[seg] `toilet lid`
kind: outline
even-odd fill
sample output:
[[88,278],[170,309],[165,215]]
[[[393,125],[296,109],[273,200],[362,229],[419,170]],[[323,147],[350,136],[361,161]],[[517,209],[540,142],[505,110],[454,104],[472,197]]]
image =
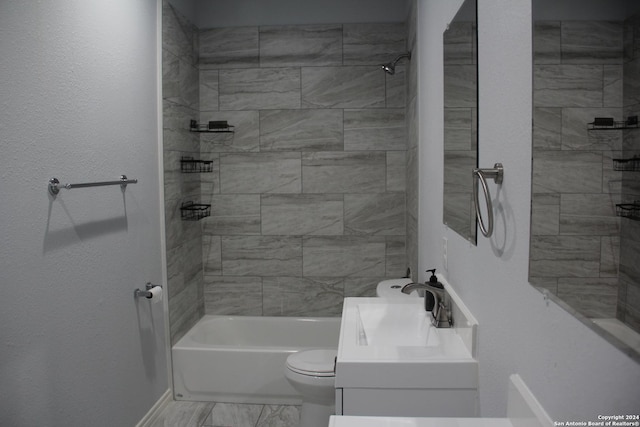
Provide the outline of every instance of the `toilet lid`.
[[287,367],[293,371],[303,375],[320,376],[327,377],[334,376],[335,360],[337,353],[337,349],[315,349],[313,350],[306,350],[291,354],[287,359]]

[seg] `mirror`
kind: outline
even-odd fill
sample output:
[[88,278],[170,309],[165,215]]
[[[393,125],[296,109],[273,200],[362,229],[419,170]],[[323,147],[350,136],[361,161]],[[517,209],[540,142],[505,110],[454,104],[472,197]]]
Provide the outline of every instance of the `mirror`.
[[640,353],[640,236],[640,130],[637,119],[640,114],[640,6],[637,2],[604,0],[533,0],[533,143],[532,212],[529,280],[532,285],[549,294],[564,307],[611,342],[638,358]]
[[477,55],[476,0],[466,0],[463,4],[443,35],[444,67],[444,156],[443,223],[471,242],[476,244],[476,220],[472,191],[473,187],[472,170],[477,167],[478,116],[477,99]]

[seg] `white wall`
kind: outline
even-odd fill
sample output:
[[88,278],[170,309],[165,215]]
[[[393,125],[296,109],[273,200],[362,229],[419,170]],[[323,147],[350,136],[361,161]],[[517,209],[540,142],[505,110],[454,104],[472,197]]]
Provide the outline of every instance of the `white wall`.
[[[131,426],[136,424],[168,388],[163,306],[134,301],[133,290],[148,281],[163,283],[157,119],[157,0],[117,0],[96,2],[55,0],[42,2],[0,1],[0,238],[0,426]],[[121,173],[140,180],[123,194],[118,186],[87,189],[62,190],[56,199],[50,198],[45,187],[49,178],[56,177],[65,183],[116,180]]]
[[479,163],[481,167],[492,167],[495,162],[503,162],[505,170],[504,185],[497,191],[494,182],[489,183],[497,215],[495,235],[489,240],[480,236],[476,248],[442,224],[442,46],[442,33],[460,1],[418,0],[419,14],[420,78],[420,180],[421,184],[420,225],[420,258],[422,274],[426,268],[437,267],[443,272],[442,237],[448,238],[448,270],[444,273],[479,321],[480,407],[482,416],[505,416],[508,374],[519,373],[553,418],[559,421],[597,420],[599,414],[636,414],[640,405],[640,366],[553,303],[545,301],[542,295],[528,284],[531,165],[532,80],[531,47],[531,0],[479,0]]

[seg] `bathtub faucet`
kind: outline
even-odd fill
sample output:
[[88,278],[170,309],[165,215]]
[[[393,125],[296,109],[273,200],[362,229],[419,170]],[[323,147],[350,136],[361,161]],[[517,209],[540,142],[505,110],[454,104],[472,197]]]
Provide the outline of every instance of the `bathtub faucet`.
[[431,312],[431,324],[437,328],[449,328],[453,326],[453,321],[450,307],[445,301],[445,294],[444,290],[430,285],[427,283],[422,284],[420,283],[411,283],[404,286],[401,290],[402,293],[409,294],[415,290],[423,290],[425,293],[425,301],[426,299],[426,292],[430,293],[434,299],[434,306]]

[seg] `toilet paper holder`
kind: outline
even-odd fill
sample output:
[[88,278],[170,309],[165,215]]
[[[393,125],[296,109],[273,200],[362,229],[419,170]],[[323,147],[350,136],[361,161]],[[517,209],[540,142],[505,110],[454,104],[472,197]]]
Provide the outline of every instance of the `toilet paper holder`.
[[143,297],[150,299],[154,296],[153,295],[150,290],[156,287],[161,287],[160,285],[156,285],[149,282],[147,282],[145,286],[145,290],[142,290],[138,288],[134,290],[134,298]]

